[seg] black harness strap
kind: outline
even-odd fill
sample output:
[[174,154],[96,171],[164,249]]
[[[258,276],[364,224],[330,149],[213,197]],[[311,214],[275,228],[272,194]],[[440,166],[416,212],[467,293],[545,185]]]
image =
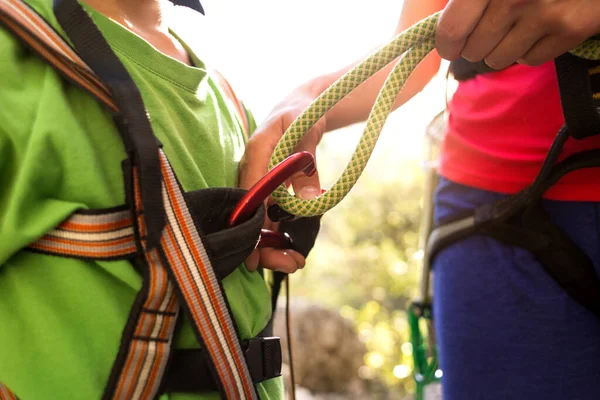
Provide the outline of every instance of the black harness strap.
[[[159,393],[202,393],[215,392],[219,390],[217,383],[212,378],[210,367],[205,361],[209,358],[203,349],[174,349]],[[258,383],[281,376],[282,355],[279,337],[272,337],[272,333],[261,332],[256,338],[242,341],[242,348],[254,383]]]
[[[565,175],[578,169],[600,167],[600,150],[592,150],[573,155],[556,165],[567,138],[583,139],[600,133],[600,116],[596,108],[591,81],[600,87],[600,63],[583,59],[568,53],[558,57],[555,61],[561,99],[566,124],[558,133],[538,174],[532,185],[515,195],[494,203],[483,206],[466,215],[460,215],[448,221],[443,221],[432,231],[427,244],[428,266],[439,251],[450,245],[475,234],[485,235],[505,243],[527,249],[535,255],[547,273],[576,301],[600,318],[600,280],[590,259],[550,218],[540,204],[544,193]],[[454,68],[459,77],[470,79],[478,74],[492,71],[478,71],[477,65],[455,62]]]
[[[590,259],[549,217],[540,204],[541,197],[546,190],[567,174],[578,169],[600,167],[600,150],[590,150],[569,157],[549,170],[542,168],[542,172],[531,187],[506,200],[478,208],[467,216],[463,216],[440,224],[433,231],[428,242],[428,255],[431,260],[444,248],[475,234],[486,235],[504,243],[520,247],[532,252],[538,259],[546,272],[577,302],[600,318],[600,280]],[[555,141],[564,143],[563,136],[559,135]],[[551,165],[552,159],[547,159],[546,165]],[[549,154],[557,156],[559,152],[554,151]]]
[[161,196],[161,172],[158,151],[160,144],[154,135],[139,91],[129,74],[119,59],[114,53],[96,26],[77,0],[54,0],[54,10],[57,20],[65,31],[80,56],[94,71],[109,88],[120,110],[112,115],[121,135],[126,151],[132,163],[139,168],[142,201],[147,214],[147,242],[150,249],[158,245],[165,223],[165,213]]
[[500,223],[491,225],[487,228],[480,229],[476,232],[486,235],[504,243],[523,248],[533,253],[539,261],[546,272],[569,296],[600,318],[600,282],[591,259],[584,253],[577,246],[564,231],[558,227],[540,205],[536,204],[528,208],[522,213],[520,223]]
[[572,137],[580,139],[595,135],[600,134],[600,116],[592,100],[593,94],[590,82],[589,73],[591,64],[589,60],[583,59],[575,56],[569,53],[567,53],[555,59],[555,66],[558,79],[561,101],[566,124]]
[[[182,299],[181,305],[191,320],[197,339],[209,356],[208,364],[223,398],[257,399],[258,395],[240,346],[240,341],[224,291],[213,270],[212,261],[201,239],[204,233],[201,227],[194,223],[181,187],[154,135],[140,94],[134,82],[91,19],[76,0],[55,0],[55,13],[59,22],[84,60],[109,87],[120,110],[113,116],[124,142],[129,159],[123,165],[126,196],[133,216],[138,248],[143,255],[145,289],[140,292],[123,335],[121,347],[104,395],[104,399],[152,398],[160,383],[169,356],[176,315],[172,315],[179,306],[177,299]],[[159,324],[168,322],[168,328],[162,329]],[[152,304],[163,307],[159,309],[149,306]]]

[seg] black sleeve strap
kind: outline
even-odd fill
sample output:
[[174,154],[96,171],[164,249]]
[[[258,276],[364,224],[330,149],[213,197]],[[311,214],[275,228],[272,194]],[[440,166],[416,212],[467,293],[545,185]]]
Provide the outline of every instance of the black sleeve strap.
[[594,105],[589,76],[589,61],[575,56],[569,53],[566,53],[555,60],[555,66],[557,74],[561,100],[565,121],[571,136],[578,139],[600,134],[600,116]]
[[54,0],[54,11],[57,19],[81,57],[109,87],[120,111],[113,117],[121,135],[129,158],[138,169],[140,182],[142,202],[145,213],[148,233],[147,244],[150,249],[158,245],[165,222],[164,209],[162,199],[162,177],[158,151],[159,143],[154,134],[143,103],[141,95],[133,80],[119,59],[114,53],[96,26],[77,0]]

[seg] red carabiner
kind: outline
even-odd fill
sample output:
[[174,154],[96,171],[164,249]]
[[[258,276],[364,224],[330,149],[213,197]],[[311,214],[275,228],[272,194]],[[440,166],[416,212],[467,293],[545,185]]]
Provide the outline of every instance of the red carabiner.
[[[311,153],[305,151],[293,154],[278,164],[254,185],[242,198],[237,204],[230,216],[228,220],[228,227],[232,227],[249,219],[257,208],[263,203],[274,190],[296,173],[301,171],[308,176],[312,176],[316,171],[314,157]],[[292,243],[291,238],[287,234],[263,229],[257,247],[291,248]]]

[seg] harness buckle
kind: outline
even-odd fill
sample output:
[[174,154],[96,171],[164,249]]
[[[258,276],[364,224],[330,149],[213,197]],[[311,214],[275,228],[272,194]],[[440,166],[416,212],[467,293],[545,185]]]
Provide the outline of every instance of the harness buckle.
[[243,348],[244,353],[253,382],[258,383],[268,379],[281,376],[282,362],[282,355],[280,341],[280,337],[257,337],[250,340],[244,341]]

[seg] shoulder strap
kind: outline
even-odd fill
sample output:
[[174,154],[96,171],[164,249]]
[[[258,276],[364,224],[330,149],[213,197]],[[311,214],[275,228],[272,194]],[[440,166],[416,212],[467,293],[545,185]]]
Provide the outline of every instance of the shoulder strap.
[[[112,97],[109,89],[85,62],[53,28],[39,15],[20,0],[0,0],[0,22],[9,29],[29,47],[71,82],[88,92],[113,112],[118,112],[118,107]],[[249,136],[249,124],[248,117],[243,104],[236,95],[228,81],[219,71],[211,69],[211,75],[226,95],[233,103],[243,127],[245,135]],[[172,1],[177,5],[184,5],[203,13],[202,7],[199,1],[193,1],[185,3],[180,1]]]
[[162,185],[161,180],[162,170],[159,155],[160,144],[155,135],[138,88],[119,58],[113,51],[89,15],[77,0],[54,0],[54,13],[59,23],[79,55],[109,88],[113,99],[120,110],[113,114],[113,119],[122,139],[129,162],[138,168],[140,189],[142,193],[142,203],[146,212],[147,244],[150,249],[158,246],[165,226],[166,216],[161,191]]
[[92,70],[54,29],[39,15],[32,9],[20,0],[0,0],[0,23],[10,30],[29,47],[43,59],[51,65],[67,79],[88,92],[113,112],[117,112],[118,108],[112,97],[109,89]]
[[565,121],[570,135],[577,139],[581,139],[591,136],[600,134],[600,115],[597,110],[593,100],[593,95],[590,78],[590,67],[592,64],[590,60],[581,58],[569,53],[565,53],[554,61],[559,85],[560,95]]

